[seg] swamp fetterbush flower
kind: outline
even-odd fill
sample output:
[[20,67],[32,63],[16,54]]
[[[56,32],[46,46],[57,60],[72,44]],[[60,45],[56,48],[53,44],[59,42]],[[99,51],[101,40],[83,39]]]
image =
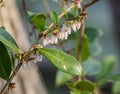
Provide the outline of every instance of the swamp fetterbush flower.
[[66,26],[66,24],[63,24],[62,29],[61,28],[60,32],[57,33],[58,40],[59,39],[64,40],[65,38],[65,41],[68,37],[68,33],[69,35],[71,33],[71,29]]
[[76,29],[79,30],[81,26],[81,22],[77,22],[75,23],[76,25]]
[[42,55],[37,54],[35,60],[34,64],[35,63],[43,61],[42,60]]
[[22,67],[24,69],[25,69],[32,66],[32,62],[33,63],[41,62],[43,57],[42,55],[38,54],[34,55],[31,56],[35,58],[29,61],[24,61]]
[[45,36],[44,34],[43,38],[42,43],[43,41],[43,46],[45,46],[49,44],[57,44],[58,43],[58,39],[65,40],[69,39],[68,38],[68,35],[71,34],[72,30],[75,32],[80,29],[81,25],[81,22],[76,21],[74,22],[62,24],[64,25],[62,26],[61,30],[59,29],[55,32],[56,33],[49,36]]
[[49,44],[54,44],[58,43],[58,40],[56,36],[55,35],[51,35],[48,39],[49,39]]
[[70,25],[72,26],[71,27],[74,32],[76,32],[77,31],[76,26],[76,24],[74,23]]
[[66,30],[64,33],[64,39],[67,40],[68,38],[68,32]]
[[58,39],[56,35],[54,38],[54,43],[57,44],[58,43]]
[[77,5],[78,9],[81,9],[82,7],[80,2],[78,0]]
[[43,46],[46,46],[48,44],[47,39],[46,37],[43,37],[43,41],[41,42],[43,42]]
[[69,30],[67,30],[69,35],[70,33],[71,35],[71,28],[70,27],[66,28]]
[[29,65],[24,63],[22,66],[23,69],[26,69],[28,66]]
[[63,40],[63,35],[64,35],[62,31],[60,30],[57,34],[57,38]]
[[[43,42],[43,46],[45,46],[49,44],[57,44],[58,43],[58,39],[57,36],[52,34],[52,35],[44,37],[43,36],[42,44]],[[60,36],[61,36],[61,35],[60,34]]]

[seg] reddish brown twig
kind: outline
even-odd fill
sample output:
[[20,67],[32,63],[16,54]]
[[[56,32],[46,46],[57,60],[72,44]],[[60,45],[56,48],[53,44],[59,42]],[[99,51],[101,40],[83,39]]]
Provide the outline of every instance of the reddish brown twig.
[[85,5],[84,3],[83,9],[82,7],[83,12],[90,6],[99,1],[101,0],[90,0],[92,1],[86,3]]

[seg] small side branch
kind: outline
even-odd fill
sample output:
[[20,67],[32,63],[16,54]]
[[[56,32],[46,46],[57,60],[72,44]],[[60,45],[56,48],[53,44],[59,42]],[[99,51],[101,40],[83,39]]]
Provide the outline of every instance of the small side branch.
[[23,63],[21,61],[17,66],[16,68],[7,82],[3,88],[0,94],[6,94],[4,93],[8,90],[7,89],[9,86],[11,82],[16,75],[20,69]]
[[[83,18],[82,20],[81,27],[78,37],[78,44],[79,42],[78,47],[77,59],[81,64],[82,60],[81,62],[82,58],[82,38],[84,34],[85,24],[84,26],[85,22],[85,19]],[[83,5],[82,9],[82,13],[80,14],[82,14],[86,13],[86,9],[90,6],[99,1],[101,0],[92,0],[88,2],[84,5]]]
[[90,6],[99,1],[101,0],[91,0],[90,2],[86,3],[83,7],[83,12]]

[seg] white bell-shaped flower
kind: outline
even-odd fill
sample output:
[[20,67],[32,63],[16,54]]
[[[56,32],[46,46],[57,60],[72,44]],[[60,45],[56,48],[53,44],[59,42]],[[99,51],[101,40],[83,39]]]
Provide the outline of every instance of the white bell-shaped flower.
[[68,27],[68,34],[71,34],[71,29],[72,28]]
[[54,42],[56,45],[58,43],[58,39],[55,35]]
[[78,9],[81,9],[82,7],[80,2],[78,2],[77,5]]
[[35,59],[36,63],[38,62],[41,62],[42,60],[42,55],[38,55],[40,54],[36,55],[36,59],[35,57],[36,61]]
[[43,42],[42,40],[43,46],[46,46],[48,44],[47,39],[48,38],[43,38]]
[[79,30],[81,26],[81,22],[77,22],[76,25],[77,30]]
[[71,27],[74,32],[78,31],[76,29],[76,24],[74,22],[71,26]]
[[67,40],[68,38],[68,32],[64,32],[64,39]]

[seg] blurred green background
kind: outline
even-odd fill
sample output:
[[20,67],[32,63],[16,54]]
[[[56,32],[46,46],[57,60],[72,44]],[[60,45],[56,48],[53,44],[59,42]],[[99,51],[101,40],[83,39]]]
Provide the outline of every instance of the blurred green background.
[[[119,56],[120,56],[118,44],[115,32],[115,24],[116,24],[114,20],[114,13],[111,5],[109,0],[101,0],[92,6],[88,8],[88,20],[86,21],[86,25],[87,27],[91,27],[100,28],[104,33],[102,37],[100,39],[100,43],[102,47],[102,53],[97,57],[96,58],[100,60],[104,58],[106,55],[111,54],[115,55],[117,57],[118,61],[117,60],[118,67],[120,66],[119,60],[120,62]],[[44,63],[40,64],[40,70],[42,73],[43,78],[46,86],[49,93],[50,94],[69,94],[66,87],[65,86],[61,88],[55,88],[55,73],[56,68],[52,66],[52,65],[45,61]],[[45,0],[26,0],[26,2],[30,11],[39,12],[46,12],[43,2]],[[26,28],[27,31],[27,24],[25,20],[25,14],[23,10],[21,0],[16,0],[19,2],[17,2],[21,15],[22,18],[24,23],[24,27]],[[47,0],[51,10],[55,10],[59,11],[57,3],[52,1],[53,0]],[[118,71],[120,71],[119,68],[118,68]],[[88,1],[90,0],[86,0],[84,1]]]

